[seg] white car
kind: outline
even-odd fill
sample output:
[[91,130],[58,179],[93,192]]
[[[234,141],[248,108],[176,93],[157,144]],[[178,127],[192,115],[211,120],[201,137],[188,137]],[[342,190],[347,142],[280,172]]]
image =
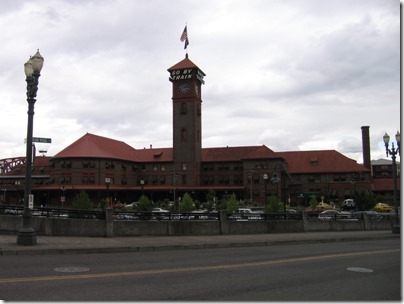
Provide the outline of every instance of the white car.
[[157,213],[169,212],[170,211],[160,208],[154,208],[153,207],[152,212]]
[[330,220],[347,219],[351,218],[351,213],[342,211],[343,212],[337,211],[339,210],[329,209],[331,210],[326,210],[322,212],[318,215],[318,219],[321,220]]

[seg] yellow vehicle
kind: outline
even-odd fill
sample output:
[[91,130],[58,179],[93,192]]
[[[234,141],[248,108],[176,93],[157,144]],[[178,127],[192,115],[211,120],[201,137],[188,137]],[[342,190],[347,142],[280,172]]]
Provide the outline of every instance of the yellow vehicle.
[[389,212],[393,211],[393,208],[387,204],[383,203],[378,203],[371,209],[378,212]]
[[317,209],[322,210],[327,210],[332,209],[334,208],[330,205],[326,203],[322,202],[321,202],[317,204]]

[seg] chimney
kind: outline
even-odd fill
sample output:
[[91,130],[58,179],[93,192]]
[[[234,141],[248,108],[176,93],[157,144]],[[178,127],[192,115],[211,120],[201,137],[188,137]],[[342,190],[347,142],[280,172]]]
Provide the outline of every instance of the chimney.
[[362,131],[362,140],[363,160],[363,165],[370,170],[371,170],[371,164],[370,145],[369,126],[363,126],[361,127]]

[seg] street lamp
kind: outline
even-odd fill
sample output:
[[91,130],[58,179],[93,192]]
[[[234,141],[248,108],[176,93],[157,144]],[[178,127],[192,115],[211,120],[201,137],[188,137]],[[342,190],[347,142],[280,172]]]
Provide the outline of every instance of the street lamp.
[[17,192],[18,204],[16,205],[19,205],[21,200],[19,190],[20,185],[20,181],[18,180],[16,180],[15,183],[16,188]]
[[395,218],[392,232],[396,234],[400,234],[400,225],[398,208],[397,197],[397,173],[396,158],[397,152],[400,156],[400,143],[401,139],[399,130],[398,132],[397,130],[395,137],[397,144],[397,148],[395,148],[394,143],[393,141],[392,143],[392,147],[393,148],[389,149],[389,145],[390,137],[386,132],[384,136],[383,135],[383,139],[386,149],[386,154],[387,158],[390,155],[392,159],[393,171],[394,192],[393,197],[393,201],[395,208]]
[[109,196],[109,185],[111,185],[111,178],[107,177],[105,179],[105,187],[107,187],[107,198],[105,200],[106,207],[108,208],[112,207],[109,202],[110,201]]
[[110,204],[109,193],[109,189],[111,182],[111,178],[107,177],[105,179],[105,183],[107,191],[106,204],[108,209],[109,208],[111,207]]
[[144,179],[141,179],[140,182],[142,194],[143,197],[144,194],[144,183],[145,183]]
[[264,182],[264,199],[265,209],[267,209],[267,188],[268,174],[264,174],[263,176]]
[[40,76],[40,72],[43,66],[44,60],[39,51],[24,64],[24,68],[26,77],[27,87],[28,117],[27,135],[26,144],[26,160],[25,164],[26,166],[25,183],[24,202],[23,223],[23,227],[18,231],[17,240],[17,245],[36,245],[37,242],[36,237],[36,233],[32,225],[32,217],[29,202],[33,202],[33,197],[31,193],[32,160],[33,124],[34,108],[35,100],[38,88],[38,80]]
[[[281,180],[279,177],[277,172],[273,172],[271,180],[272,183],[276,184]],[[280,199],[279,196],[279,191],[278,187],[279,188],[277,184],[277,197],[279,199]]]
[[60,197],[61,206],[62,208],[64,207],[65,197],[65,191],[66,189],[64,185],[59,187],[61,188],[60,189],[62,193]]

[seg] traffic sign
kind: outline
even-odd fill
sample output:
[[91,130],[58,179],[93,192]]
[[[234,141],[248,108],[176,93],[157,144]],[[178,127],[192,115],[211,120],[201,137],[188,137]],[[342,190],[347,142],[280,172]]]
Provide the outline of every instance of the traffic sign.
[[33,194],[29,194],[28,197],[28,203],[29,209],[33,209],[34,205],[34,196]]

